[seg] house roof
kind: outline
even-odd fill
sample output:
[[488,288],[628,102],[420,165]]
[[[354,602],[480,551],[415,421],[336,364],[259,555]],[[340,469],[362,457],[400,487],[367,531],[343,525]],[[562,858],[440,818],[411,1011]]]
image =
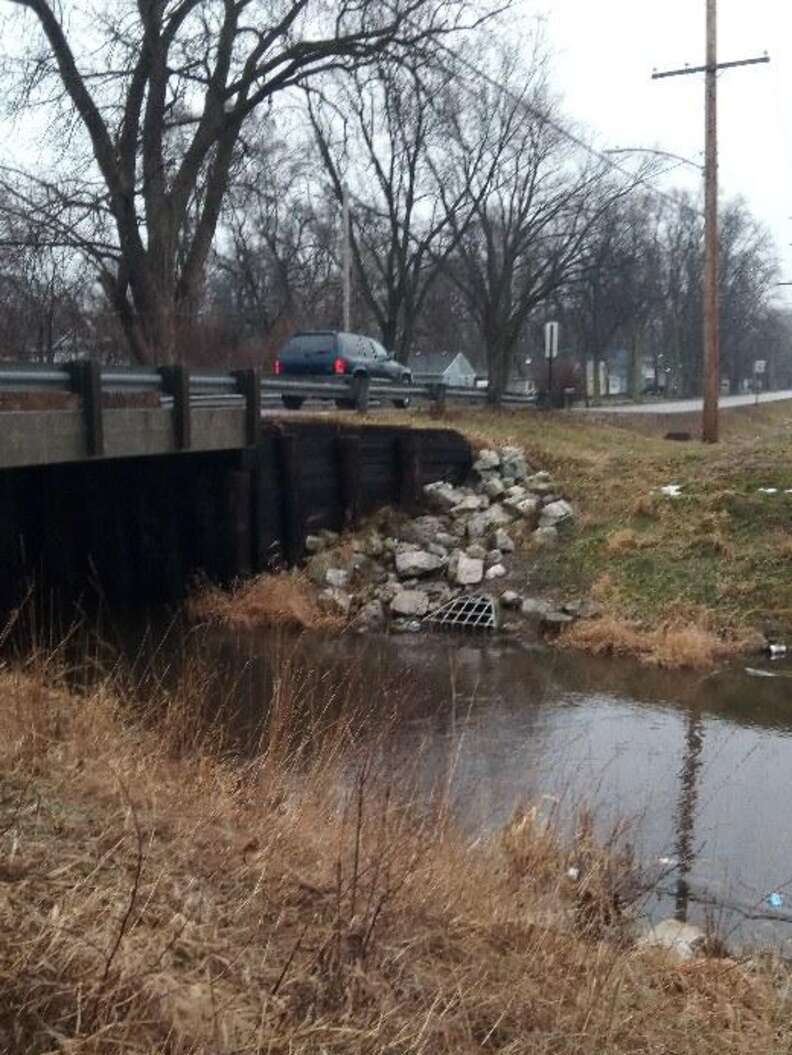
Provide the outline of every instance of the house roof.
[[432,351],[415,353],[410,357],[410,364],[415,374],[442,375],[454,363],[464,372],[475,373],[474,369],[465,356],[461,353]]

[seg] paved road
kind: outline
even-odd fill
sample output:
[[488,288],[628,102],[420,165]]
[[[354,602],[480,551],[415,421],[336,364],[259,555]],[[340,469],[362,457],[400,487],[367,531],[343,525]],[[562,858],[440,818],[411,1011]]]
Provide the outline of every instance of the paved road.
[[[591,407],[578,406],[574,409],[584,412],[602,414],[678,414],[695,412],[702,410],[702,400],[698,398],[682,400],[662,400],[632,404]],[[722,396],[719,402],[721,408],[752,405],[756,402],[756,396],[752,394],[742,395]],[[759,393],[759,404],[787,400],[792,400],[792,389]]]

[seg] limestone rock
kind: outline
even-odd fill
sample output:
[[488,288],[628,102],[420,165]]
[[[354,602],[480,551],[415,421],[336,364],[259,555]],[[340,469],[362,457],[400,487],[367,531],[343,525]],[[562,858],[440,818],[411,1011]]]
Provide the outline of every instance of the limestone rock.
[[542,509],[540,517],[540,527],[556,526],[560,523],[573,517],[574,511],[570,503],[562,499],[546,504]]
[[515,543],[507,532],[504,529],[500,528],[495,531],[493,538],[494,546],[503,553],[510,553],[514,551],[515,547]]
[[467,547],[466,552],[467,556],[476,559],[485,560],[486,558],[487,552],[484,546],[477,543],[475,543]]
[[325,583],[331,588],[342,590],[348,586],[350,578],[350,573],[348,570],[334,567],[327,570],[325,574]]
[[485,561],[488,566],[491,566],[502,562],[502,552],[498,549],[492,549],[485,554]]
[[497,476],[493,476],[485,481],[483,485],[484,493],[491,499],[496,499],[503,495],[506,489],[502,479]]
[[318,596],[321,602],[331,609],[342,615],[348,615],[352,606],[353,597],[342,589],[331,586],[320,592]]
[[540,547],[552,547],[558,543],[558,534],[556,526],[541,526],[532,533],[531,538],[536,545]]
[[327,540],[321,536],[308,534],[305,539],[305,549],[308,554],[315,554],[321,552],[327,547]]
[[539,499],[532,495],[524,498],[516,503],[514,508],[517,513],[526,520],[535,520],[539,514],[540,503]]
[[444,481],[432,483],[424,486],[423,490],[429,506],[442,512],[448,512],[465,497],[465,493]]
[[365,630],[379,630],[384,626],[385,620],[385,614],[381,600],[373,600],[364,605],[360,610],[357,617],[357,623],[360,629]]
[[637,945],[641,947],[655,947],[667,950],[672,956],[680,961],[687,961],[693,959],[702,951],[706,941],[706,936],[703,930],[694,925],[669,918],[654,925],[638,940]]
[[433,553],[421,550],[409,550],[411,551],[397,553],[395,563],[396,571],[400,578],[407,578],[420,577],[432,574],[444,567],[446,559]]
[[445,522],[435,515],[424,515],[408,522],[402,532],[402,539],[413,542],[425,547],[435,539],[436,535],[445,526]]
[[473,469],[477,472],[490,472],[499,468],[501,461],[500,456],[496,450],[488,449],[484,449],[479,454],[478,458],[473,465]]
[[538,598],[524,598],[521,604],[521,613],[527,618],[538,621],[544,617],[549,610],[549,606],[547,602]]
[[390,603],[390,610],[394,615],[408,617],[420,617],[426,614],[429,608],[429,600],[426,594],[418,590],[402,590],[395,595]]
[[480,584],[484,576],[484,563],[483,559],[473,558],[461,553],[457,559],[454,579],[457,584],[461,586],[474,585]]
[[486,571],[485,578],[490,581],[499,578],[505,577],[507,573],[505,566],[499,563],[492,566]]
[[501,505],[496,503],[489,508],[471,517],[467,523],[467,534],[473,540],[481,539],[493,528],[502,527],[512,522],[512,515]]
[[452,516],[457,517],[464,516],[468,514],[476,512],[480,510],[480,500],[481,496],[475,495],[467,495],[462,498],[459,503],[450,510]]
[[501,596],[500,600],[503,607],[510,609],[515,609],[520,607],[522,602],[521,596],[517,592],[510,590],[506,590]]

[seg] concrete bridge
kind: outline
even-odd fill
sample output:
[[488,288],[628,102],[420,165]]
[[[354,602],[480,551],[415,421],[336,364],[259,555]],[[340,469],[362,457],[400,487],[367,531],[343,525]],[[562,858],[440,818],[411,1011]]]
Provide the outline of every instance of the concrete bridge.
[[31,585],[67,598],[98,596],[120,604],[179,600],[197,574],[222,582],[300,560],[306,534],[324,527],[338,531],[383,504],[414,505],[424,483],[443,478],[460,481],[469,471],[472,453],[463,437],[449,430],[374,426],[350,413],[348,425],[299,419],[261,419],[261,381],[256,370],[194,375],[179,367],[145,371],[123,368],[100,370],[95,364],[82,362],[63,368],[37,370],[38,380],[30,382],[30,368],[0,368],[0,606],[8,611]]

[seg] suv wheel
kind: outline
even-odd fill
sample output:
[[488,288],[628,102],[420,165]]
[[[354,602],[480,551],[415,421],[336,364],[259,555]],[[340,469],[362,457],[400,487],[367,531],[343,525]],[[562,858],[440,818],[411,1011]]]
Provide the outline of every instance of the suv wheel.
[[[409,396],[391,400],[393,405],[393,406],[399,409],[407,409],[411,403],[411,398]],[[412,375],[405,375],[399,383],[402,385],[412,385]]]

